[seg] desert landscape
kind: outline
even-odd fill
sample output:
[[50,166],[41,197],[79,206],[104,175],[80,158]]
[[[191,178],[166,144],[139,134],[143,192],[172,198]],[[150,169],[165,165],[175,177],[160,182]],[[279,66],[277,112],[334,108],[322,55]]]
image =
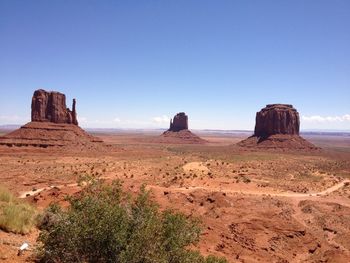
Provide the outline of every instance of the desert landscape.
[[350,263],[350,0],[322,0],[306,1],[284,0],[217,1],[183,0],[168,1],[154,0],[137,1],[95,0],[0,0],[0,262],[79,263]]
[[[7,188],[18,197],[41,211],[54,202],[64,207],[68,205],[65,197],[79,192],[85,186],[81,182],[87,177],[99,178],[107,183],[115,179],[120,179],[124,190],[135,195],[143,184],[150,190],[152,199],[158,203],[161,209],[170,208],[184,213],[188,216],[199,218],[203,227],[200,240],[196,247],[204,255],[224,256],[228,262],[350,262],[350,134],[305,134],[305,139],[299,135],[299,117],[296,110],[290,105],[268,105],[269,111],[260,118],[265,109],[257,113],[257,126],[254,134],[247,132],[196,131],[196,136],[188,130],[190,121],[185,113],[177,114],[168,131],[163,133],[156,131],[91,131],[89,135],[69,119],[61,117],[72,114],[66,110],[64,94],[43,91],[34,93],[32,101],[32,122],[15,131],[2,130],[0,141],[0,185]],[[5,262],[32,262],[39,230],[34,229],[27,234],[21,235],[0,230],[0,259]],[[27,242],[30,248],[17,256],[20,245]],[[184,132],[195,139],[183,138]]]

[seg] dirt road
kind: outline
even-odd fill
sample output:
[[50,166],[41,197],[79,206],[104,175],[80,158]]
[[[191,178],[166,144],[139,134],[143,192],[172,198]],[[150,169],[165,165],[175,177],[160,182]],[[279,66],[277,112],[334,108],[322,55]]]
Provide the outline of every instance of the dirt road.
[[183,192],[190,192],[196,190],[206,190],[212,192],[223,192],[227,194],[232,194],[239,193],[237,194],[255,195],[262,196],[266,195],[280,197],[304,197],[319,196],[323,196],[331,193],[338,190],[346,185],[350,184],[350,180],[346,179],[338,183],[333,186],[326,189],[322,191],[313,193],[303,193],[285,192],[277,193],[273,192],[251,191],[247,191],[227,189],[208,187],[168,187],[152,186],[150,185],[148,186],[150,189],[163,188],[168,191]]
[[[249,195],[255,195],[262,196],[266,195],[280,197],[308,197],[323,196],[331,193],[338,190],[346,185],[350,184],[350,180],[346,179],[322,191],[313,193],[303,193],[285,192],[277,193],[273,192],[251,191],[247,191],[227,189],[208,187],[164,187],[152,185],[146,186],[150,189],[163,189],[168,191],[183,192],[190,192],[196,190],[204,190],[212,192],[223,192],[227,194],[236,194],[234,193]],[[55,188],[75,187],[79,184],[74,183],[72,184],[56,186],[51,186],[29,191],[21,192],[18,198],[26,198],[27,196],[31,196],[41,192]]]

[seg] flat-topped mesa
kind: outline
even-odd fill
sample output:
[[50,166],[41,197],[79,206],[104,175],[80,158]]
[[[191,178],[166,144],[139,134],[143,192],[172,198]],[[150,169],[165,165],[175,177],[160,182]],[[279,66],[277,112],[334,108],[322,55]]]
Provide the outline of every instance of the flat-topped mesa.
[[73,99],[72,111],[66,105],[66,98],[64,94],[57,92],[53,91],[49,92],[41,89],[35,91],[32,98],[31,111],[31,120],[34,122],[49,122],[58,123],[71,124],[78,125],[76,110],[76,101],[77,100]]
[[174,117],[173,120],[170,120],[170,127],[168,131],[179,132],[177,131],[186,130],[188,129],[188,116],[183,112],[179,112],[181,113],[177,113]]
[[254,134],[246,139],[243,140],[237,144],[239,147],[255,149],[272,150],[298,150],[309,151],[320,150],[320,149],[300,136],[299,134],[300,124],[299,114],[293,106],[288,104],[269,104],[256,114],[256,122]]
[[282,134],[295,135],[299,135],[300,122],[299,115],[297,111],[292,105],[288,104],[269,104],[256,114],[256,123],[255,127],[254,136],[258,137],[265,138],[271,135]]

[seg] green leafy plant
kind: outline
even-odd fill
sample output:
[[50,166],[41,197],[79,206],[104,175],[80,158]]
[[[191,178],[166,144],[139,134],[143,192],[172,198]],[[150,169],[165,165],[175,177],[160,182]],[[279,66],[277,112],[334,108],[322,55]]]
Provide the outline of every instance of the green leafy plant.
[[142,263],[226,263],[226,259],[218,258],[213,256],[205,257],[194,251],[190,250],[189,246],[198,242],[200,235],[200,225],[198,220],[189,218],[182,214],[170,211],[160,211],[157,205],[150,200],[149,193],[143,186],[137,197],[132,198],[122,191],[120,181],[115,181],[109,185],[104,184],[100,181],[91,182],[78,196],[69,198],[70,205],[68,209],[64,210],[57,206],[50,206],[42,218],[40,226],[42,230],[38,240],[42,243],[38,256],[42,262],[103,262]]

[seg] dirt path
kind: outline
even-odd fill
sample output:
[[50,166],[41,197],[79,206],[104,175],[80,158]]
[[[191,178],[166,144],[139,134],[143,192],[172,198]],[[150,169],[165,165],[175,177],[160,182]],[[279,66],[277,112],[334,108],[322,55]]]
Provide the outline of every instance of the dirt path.
[[77,183],[73,183],[73,184],[62,185],[56,186],[50,186],[37,189],[29,191],[25,191],[20,193],[19,198],[23,199],[24,198],[29,197],[27,196],[32,196],[41,192],[56,188],[63,189],[61,188],[70,187],[74,187],[79,185]]
[[287,192],[275,193],[271,192],[253,191],[249,191],[235,190],[218,188],[206,187],[168,187],[153,186],[149,185],[148,187],[152,189],[158,189],[163,188],[167,190],[167,191],[184,192],[190,192],[194,190],[208,190],[212,192],[224,192],[227,194],[234,194],[236,193],[250,195],[256,195],[261,196],[266,195],[280,197],[308,197],[323,196],[331,193],[338,190],[348,184],[350,184],[350,180],[346,179],[341,182],[337,183],[337,184],[322,191],[313,193],[299,193]]
[[[220,188],[204,187],[164,187],[152,185],[146,186],[151,189],[163,189],[168,191],[185,192],[190,192],[194,190],[208,190],[212,192],[224,192],[227,194],[232,194],[239,193],[237,194],[255,195],[262,196],[266,195],[280,197],[308,197],[323,196],[331,193],[338,190],[348,184],[350,184],[350,180],[347,179],[332,186],[322,191],[313,193],[298,193],[288,192],[276,193],[270,192],[252,191],[248,191],[225,189]],[[78,186],[77,182],[72,184],[56,186],[52,186],[41,188],[34,190],[22,192],[20,193],[19,198],[25,198],[50,189],[57,188],[61,189],[67,187],[74,187]]]

